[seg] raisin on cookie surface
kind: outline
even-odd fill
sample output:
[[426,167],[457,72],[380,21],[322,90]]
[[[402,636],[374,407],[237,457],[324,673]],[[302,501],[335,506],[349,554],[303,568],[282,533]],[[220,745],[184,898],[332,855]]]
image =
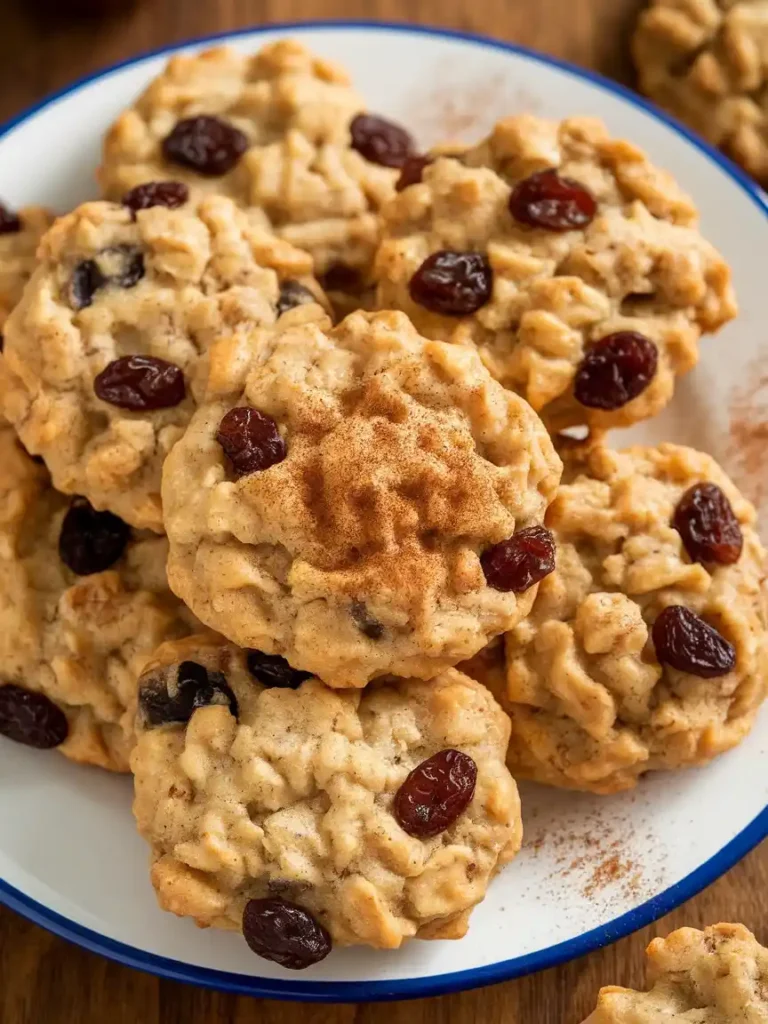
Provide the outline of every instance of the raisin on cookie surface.
[[53,490],[46,471],[23,451],[10,428],[1,427],[0,438],[0,735],[37,747],[55,747],[72,760],[118,771],[128,771],[128,756],[133,743],[137,676],[159,643],[193,632],[194,619],[170,593],[165,575],[166,540],[148,532],[134,532],[110,513],[98,513],[82,498],[69,499]]
[[174,57],[128,112],[120,117],[107,136],[100,178],[106,196],[116,199],[141,182],[179,177],[195,192],[210,191],[228,195],[242,207],[263,207],[278,234],[312,254],[318,275],[329,273],[328,291],[357,291],[367,277],[379,234],[378,209],[393,193],[400,166],[412,148],[404,130],[364,114],[365,105],[341,67],[314,56],[298,43],[288,40],[270,44],[257,53],[245,56],[227,48]]
[[427,678],[471,655],[526,614],[544,571],[549,537],[540,525],[559,478],[561,465],[541,421],[524,401],[492,380],[473,349],[425,341],[400,313],[355,313],[336,326],[280,324],[230,339],[212,349],[205,400],[165,464],[162,493],[170,542],[169,577],[172,587],[204,623],[238,644],[285,656],[294,667],[313,672],[331,686],[364,686],[371,678],[389,673]]
[[656,938],[647,949],[649,991],[643,992],[612,986],[601,989],[596,1010],[584,1024],[686,1024],[694,1021],[698,1024],[768,1024],[768,952],[744,926],[739,924],[717,924],[702,931],[691,928],[681,928],[664,939]]
[[762,0],[652,0],[641,15],[633,40],[633,50],[641,90],[662,107],[669,111],[724,151],[764,185],[768,182],[768,8]]
[[40,263],[5,329],[4,355],[0,369],[0,401],[28,450],[43,456],[60,492],[85,495],[97,508],[110,510],[134,526],[163,532],[159,481],[163,459],[184,430],[195,406],[193,387],[196,368],[215,338],[244,324],[271,322],[292,305],[308,303],[292,317],[312,309],[321,316],[322,291],[311,276],[310,256],[271,235],[256,213],[245,213],[224,197],[206,196],[199,202],[170,207],[155,195],[147,208],[134,199],[132,207],[104,202],[87,203],[57,222],[40,243]]
[[[289,667],[282,659],[240,650],[216,638],[202,636],[164,645],[142,676],[137,720],[138,742],[131,760],[136,782],[134,809],[140,832],[152,847],[152,882],[162,907],[203,925],[243,931],[254,951],[276,960],[263,911],[299,916],[318,940],[307,955],[324,956],[332,944],[396,948],[410,938],[459,938],[465,933],[470,910],[483,899],[491,878],[520,848],[522,829],[518,791],[504,763],[510,725],[487,689],[451,668],[429,682],[393,679],[359,690],[339,691]],[[436,792],[421,791],[415,802],[432,834],[420,836],[408,809],[408,777],[426,761],[450,752],[470,773]],[[293,967],[307,966],[298,947]],[[435,808],[442,818],[429,820]]]
[[598,444],[564,453],[564,481],[546,519],[558,543],[557,570],[542,581],[531,615],[506,635],[507,676],[503,702],[512,719],[511,770],[517,775],[558,786],[608,793],[633,787],[644,772],[703,764],[738,744],[749,731],[766,693],[765,554],[755,530],[755,512],[710,456],[672,444],[616,452]]
[[674,181],[631,144],[610,137],[601,122],[587,118],[556,122],[525,115],[502,120],[485,141],[459,155],[435,155],[383,210],[384,236],[375,261],[378,307],[404,310],[426,337],[475,346],[495,378],[530,401],[552,430],[584,424],[599,428],[627,425],[657,414],[672,397],[676,377],[696,364],[700,335],[715,330],[736,314],[728,266],[698,231],[696,208]]

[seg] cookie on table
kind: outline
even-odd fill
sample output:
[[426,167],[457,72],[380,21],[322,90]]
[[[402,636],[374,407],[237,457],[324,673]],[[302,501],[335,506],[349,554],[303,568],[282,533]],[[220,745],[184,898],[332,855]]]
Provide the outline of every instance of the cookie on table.
[[755,512],[712,458],[691,449],[668,444],[616,452],[598,444],[564,453],[564,482],[548,512],[547,523],[557,541],[557,569],[541,583],[532,613],[506,635],[507,679],[503,701],[512,718],[510,767],[515,775],[554,785],[607,794],[632,787],[645,772],[703,764],[738,744],[748,733],[766,693],[768,666],[766,659],[765,553],[755,530]]
[[768,8],[765,3],[748,0],[653,0],[641,14],[633,41],[633,50],[641,90],[657,103],[723,150],[763,184],[768,183],[768,115],[764,95],[768,82]]
[[692,928],[681,928],[664,939],[656,938],[647,949],[649,991],[643,992],[612,986],[601,989],[596,1010],[584,1024],[711,1024],[768,1024],[768,952],[744,926],[739,924],[719,924],[700,931]]
[[273,322],[283,312],[303,303],[287,316],[322,315],[323,293],[311,275],[311,257],[268,232],[257,214],[241,211],[226,197],[206,196],[197,204],[185,202],[187,189],[178,184],[137,189],[124,204],[89,202],[58,221],[44,237],[39,250],[40,263],[5,328],[4,358],[0,367],[0,404],[28,450],[44,457],[58,491],[86,496],[96,508],[110,510],[134,526],[163,532],[160,485],[162,461],[183,432],[195,407],[193,380],[198,364],[216,338],[245,324]]
[[466,931],[470,910],[484,898],[490,880],[521,848],[522,827],[517,787],[504,764],[510,724],[488,690],[455,670],[446,670],[430,682],[391,679],[362,690],[335,691],[278,658],[236,648],[214,637],[199,636],[162,646],[140,680],[137,744],[131,762],[135,777],[134,810],[140,832],[152,847],[152,882],[162,908],[203,925],[241,931],[254,952],[295,970],[321,960],[335,944],[396,948],[410,938],[460,938]]
[[493,636],[513,626],[530,608],[539,578],[552,568],[552,540],[540,524],[560,478],[560,463],[541,421],[524,401],[492,380],[473,349],[423,340],[402,313],[358,313],[333,328],[327,323],[281,324],[224,340],[211,351],[206,398],[166,462],[163,477],[165,523],[170,542],[169,579],[173,589],[204,623],[240,645],[284,656],[296,668],[312,672],[334,687],[358,687],[385,673],[426,678],[475,653]]
[[398,196],[383,209],[384,237],[376,258],[377,305],[405,311],[424,336],[476,347],[498,381],[525,397],[554,431],[583,423],[597,429],[624,426],[656,415],[672,397],[676,378],[696,364],[700,337],[732,319],[736,310],[728,266],[698,231],[696,208],[671,177],[628,142],[612,139],[600,121],[578,118],[556,122],[525,115],[502,120],[486,140],[460,155],[438,155],[406,165]]
[[284,40],[268,45],[254,55],[243,55],[225,47],[173,58],[132,107],[117,120],[106,137],[100,181],[106,195],[117,200],[129,189],[142,182],[172,178],[184,181],[192,190],[227,194],[242,207],[263,207],[279,235],[313,255],[317,274],[326,275],[328,292],[355,293],[364,288],[379,235],[378,209],[393,193],[400,167],[414,146],[404,129],[366,113],[364,102],[341,67],[311,54],[296,41]]
[[9,427],[0,427],[0,735],[38,748],[57,748],[71,760],[126,772],[133,739],[138,674],[159,643],[189,634],[196,627],[193,618],[169,591],[165,571],[167,541],[150,532],[133,532],[111,513],[98,513],[82,498],[69,499],[53,490],[46,469],[28,456]]
[[24,288],[36,265],[36,253],[40,240],[53,221],[53,215],[41,207],[25,207],[16,212],[0,202],[0,336],[8,316],[21,297]]

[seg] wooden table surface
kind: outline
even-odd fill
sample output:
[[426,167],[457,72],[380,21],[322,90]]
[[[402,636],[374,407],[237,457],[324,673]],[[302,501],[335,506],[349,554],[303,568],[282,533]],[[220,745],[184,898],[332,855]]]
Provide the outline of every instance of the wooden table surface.
[[[302,1024],[568,1024],[578,1024],[591,1009],[599,986],[610,983],[641,984],[643,951],[650,938],[685,924],[699,926],[721,920],[742,920],[764,938],[768,938],[768,908],[763,897],[768,881],[768,846],[763,846],[702,895],[654,926],[577,962],[508,984],[454,996],[401,1004],[317,1007],[254,1000],[211,993],[140,974],[69,945],[6,910],[0,910],[0,1024]],[[399,19],[483,32],[533,46],[628,81],[627,36],[641,0],[143,0],[133,10],[110,19],[76,20],[69,14],[44,14],[46,0],[4,0],[0,48],[0,119],[6,118],[77,77],[141,51],[195,36],[273,21],[305,20],[314,17]],[[68,12],[77,5],[68,0],[47,0],[48,9]],[[107,8],[116,0],[90,0],[95,5]]]

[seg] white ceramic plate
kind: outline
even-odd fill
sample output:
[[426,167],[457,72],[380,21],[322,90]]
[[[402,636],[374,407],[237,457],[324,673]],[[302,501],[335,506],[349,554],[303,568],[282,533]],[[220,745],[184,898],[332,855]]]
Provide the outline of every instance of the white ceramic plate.
[[[763,715],[751,737],[737,750],[706,769],[645,780],[635,793],[606,800],[525,787],[526,846],[517,861],[495,882],[463,942],[412,943],[400,952],[336,951],[323,963],[297,976],[253,956],[239,936],[200,930],[157,909],[147,877],[145,848],[132,827],[130,780],[71,765],[54,753],[42,754],[0,739],[0,899],[47,928],[116,960],[162,975],[229,990],[276,997],[333,1001],[402,998],[469,988],[547,967],[609,943],[667,912],[719,876],[768,833],[768,715]],[[761,398],[768,400],[768,350],[764,346],[768,209],[765,198],[729,163],[628,92],[593,75],[499,42],[444,32],[396,26],[336,23],[280,27],[237,34],[227,41],[247,52],[278,36],[297,35],[320,54],[342,61],[350,70],[372,109],[409,125],[424,146],[446,137],[476,138],[503,114],[526,111],[553,117],[588,113],[603,117],[613,132],[630,138],[676,174],[699,202],[705,232],[731,263],[743,313],[719,338],[704,341],[701,366],[685,380],[665,415],[624,435],[633,440],[673,440],[706,448],[723,461],[751,497],[761,500]],[[12,123],[0,138],[0,195],[15,205],[40,202],[62,211],[93,194],[101,133],[163,64],[168,51],[128,63],[73,87]]]

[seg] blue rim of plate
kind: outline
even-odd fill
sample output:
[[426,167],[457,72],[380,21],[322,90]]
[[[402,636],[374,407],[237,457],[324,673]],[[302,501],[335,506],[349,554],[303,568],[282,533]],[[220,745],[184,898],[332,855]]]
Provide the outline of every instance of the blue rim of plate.
[[[0,879],[0,902],[36,924],[65,939],[119,963],[164,978],[231,993],[286,1000],[332,1003],[400,1000],[444,995],[498,983],[561,964],[611,944],[650,924],[699,893],[737,863],[768,836],[768,806],[714,856],[669,889],[619,917],[577,937],[527,955],[491,965],[443,975],[386,982],[309,982],[255,977],[199,967],[152,954],[108,938],[54,912]],[[277,23],[209,35],[152,50],[81,78],[43,99],[0,127],[0,139],[41,110],[98,79],[151,58],[166,55],[191,46],[277,32],[301,33],[308,30],[378,30],[445,37],[516,54],[581,78],[637,107],[681,136],[723,170],[746,193],[763,215],[768,218],[768,198],[739,167],[672,117],[623,86],[599,74],[526,47],[467,32],[395,22],[318,20],[314,21]]]

